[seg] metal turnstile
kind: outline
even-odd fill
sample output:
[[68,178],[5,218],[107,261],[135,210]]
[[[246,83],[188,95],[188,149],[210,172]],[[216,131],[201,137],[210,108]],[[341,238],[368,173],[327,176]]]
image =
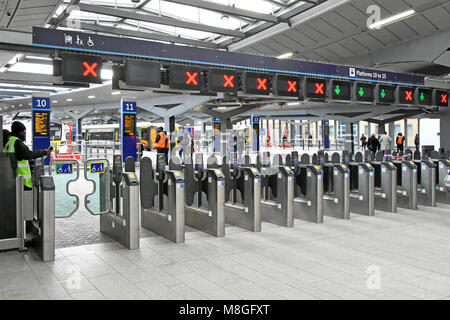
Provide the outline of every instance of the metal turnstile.
[[397,168],[397,206],[403,208],[417,210],[417,198],[418,172],[416,164],[412,161],[408,160],[402,161],[393,161]]
[[189,226],[207,233],[216,237],[225,237],[225,177],[221,169],[204,169],[203,154],[196,154],[195,159],[195,167],[191,164],[186,164],[184,169],[186,193],[185,224]]
[[296,188],[294,198],[294,218],[317,223],[323,223],[323,172],[319,165],[310,165],[304,166],[300,164],[294,167],[295,180]]
[[417,200],[419,205],[434,207],[436,206],[436,176],[437,164],[432,160],[423,160],[421,161],[414,161],[418,167],[418,191]]
[[448,190],[446,183],[446,178],[448,175],[449,170],[450,172],[450,160],[441,159],[439,162],[438,172],[437,177],[438,175],[438,181],[436,187],[436,200],[439,204],[440,203],[450,204],[450,193]]
[[141,222],[142,226],[159,235],[167,239],[176,243],[181,243],[185,241],[185,197],[184,178],[182,173],[178,171],[165,170],[165,161],[164,154],[158,154],[157,161],[157,169],[153,170],[151,158],[143,157],[140,163],[140,183],[141,205]]
[[350,181],[351,188],[350,199],[350,212],[371,216],[374,216],[375,212],[375,204],[374,206],[375,198],[374,192],[375,182],[375,174],[373,166],[371,164],[367,163],[350,162],[349,165],[351,167],[350,174],[351,174]]
[[375,209],[377,210],[389,212],[393,213],[397,212],[397,167],[391,162],[379,162],[373,161],[371,163],[374,168],[375,174],[375,188],[374,192],[375,200]]
[[324,215],[342,219],[350,219],[350,172],[346,164],[326,164],[323,166],[324,178],[324,194],[323,199]]

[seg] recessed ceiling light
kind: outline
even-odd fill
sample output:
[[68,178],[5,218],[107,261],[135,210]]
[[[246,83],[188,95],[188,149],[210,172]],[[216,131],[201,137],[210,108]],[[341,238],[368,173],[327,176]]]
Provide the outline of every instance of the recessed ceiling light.
[[110,93],[112,94],[110,95],[118,95],[122,93],[119,91],[114,91]]
[[88,96],[88,99],[94,99],[95,97],[95,95],[92,95]]
[[298,105],[301,103],[297,102],[290,102],[292,103],[287,103],[288,106]]
[[67,98],[66,101],[69,102],[73,101],[73,99],[71,98]]
[[289,58],[293,56],[293,53],[291,52],[289,52],[287,53],[282,54],[276,57],[279,59],[285,59]]
[[392,23],[397,22],[415,14],[415,10],[409,10],[392,16],[388,18],[381,20],[370,25],[369,24],[369,29],[377,29],[384,26],[388,25]]
[[24,105],[20,104],[18,105],[21,107]]
[[58,100],[53,100],[52,103],[58,103]]

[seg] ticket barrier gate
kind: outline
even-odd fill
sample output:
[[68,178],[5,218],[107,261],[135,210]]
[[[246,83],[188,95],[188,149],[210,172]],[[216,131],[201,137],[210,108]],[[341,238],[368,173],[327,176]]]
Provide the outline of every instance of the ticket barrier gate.
[[226,189],[225,200],[225,219],[226,223],[251,231],[257,232],[261,232],[261,177],[259,171],[253,167],[244,167],[239,164],[237,154],[232,153],[232,164],[228,164],[225,160],[222,164],[222,170],[225,177],[225,185]]
[[440,161],[439,159],[437,178],[438,178],[437,182],[436,191],[436,201],[440,203],[450,204],[450,192],[448,191],[448,187],[446,184],[446,178],[450,170],[450,160],[445,159],[441,159]]
[[413,161],[416,163],[418,170],[418,193],[417,198],[418,204],[426,206],[435,207],[436,205],[436,176],[437,164],[432,160]]
[[413,161],[409,160],[405,160],[401,161],[390,161],[396,166],[397,180],[397,186],[396,190],[397,196],[397,207],[409,209],[413,210],[417,210],[417,185],[418,181],[417,166]]
[[370,162],[374,169],[375,175],[375,188],[374,193],[375,201],[374,205],[376,210],[384,211],[393,213],[397,213],[397,167],[391,162],[377,161]]
[[207,233],[216,237],[225,237],[225,177],[221,169],[210,169],[204,168],[203,159],[203,155],[196,153],[194,161],[194,166],[191,164],[186,164],[184,169],[186,193],[185,223],[189,226]]
[[[262,193],[261,208],[261,214],[262,220],[285,227],[294,227],[294,173],[290,167],[281,165],[282,160],[280,155],[276,155],[274,162],[279,164],[281,166],[272,168],[270,165],[270,153],[264,153],[263,157],[269,157],[269,159],[262,160],[258,154],[257,160],[258,166],[260,170],[262,183],[261,184]],[[263,166],[259,165],[264,162]]]
[[[121,244],[125,247],[131,250],[139,249],[140,245],[139,193],[139,181],[133,169],[129,168],[130,172],[123,172],[122,159],[122,155],[115,155],[113,161],[113,168],[109,171],[109,161],[105,159],[86,160],[85,165],[85,180],[94,182],[94,188],[92,193],[85,196],[86,209],[93,215],[100,215],[100,231]],[[89,199],[92,195],[96,194],[97,182],[99,185],[99,197],[100,211],[95,210],[96,204],[91,207],[91,203],[96,201],[95,196],[93,200]]]
[[375,184],[375,174],[373,166],[369,163],[359,162],[349,162],[350,174],[350,211],[356,213],[370,216],[374,216],[375,212],[375,204],[374,206],[375,198],[374,190]]
[[298,159],[298,152],[294,151],[291,155],[290,165],[293,165],[294,179],[294,218],[317,223],[323,223],[323,215],[324,211],[323,200],[323,171],[319,165],[311,165],[302,162],[310,162],[305,160],[300,163]]
[[324,193],[323,198],[324,215],[342,219],[350,219],[350,170],[346,164],[334,163],[325,163],[322,167],[324,177],[323,184]]
[[140,171],[141,219],[142,226],[159,235],[175,243],[183,243],[185,240],[185,197],[184,178],[182,172],[179,171],[165,170],[165,159],[164,154],[158,154],[156,169],[153,169],[151,158],[145,157],[140,160]]

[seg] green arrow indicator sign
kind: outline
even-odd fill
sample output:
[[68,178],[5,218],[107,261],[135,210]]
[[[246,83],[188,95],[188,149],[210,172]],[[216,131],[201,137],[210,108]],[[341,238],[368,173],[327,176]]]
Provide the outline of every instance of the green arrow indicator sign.
[[359,94],[362,98],[364,95],[364,89],[361,87],[360,86]]
[[386,95],[385,89],[382,89],[381,93],[380,94],[383,99],[387,96]]
[[420,96],[420,100],[423,102],[425,98],[425,96],[423,92],[422,92]]
[[340,86],[338,85],[336,85],[335,92],[338,96],[339,95],[341,91]]

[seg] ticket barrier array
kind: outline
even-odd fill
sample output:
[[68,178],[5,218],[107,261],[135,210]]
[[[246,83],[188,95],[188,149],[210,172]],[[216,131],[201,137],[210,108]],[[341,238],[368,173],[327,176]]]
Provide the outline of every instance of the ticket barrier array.
[[436,189],[436,200],[439,204],[440,203],[450,204],[450,193],[448,190],[450,181],[445,181],[449,174],[450,170],[450,160],[444,159],[439,159],[438,162],[437,182]]
[[369,163],[361,162],[349,162],[348,164],[350,171],[350,211],[356,213],[370,216],[374,216],[375,212],[375,189],[375,174],[373,166]]
[[197,152],[194,156],[194,164],[184,164],[186,209],[185,207],[185,223],[189,226],[207,233],[216,237],[225,237],[225,177],[221,169],[215,168],[216,169],[205,168],[203,161],[203,154]]
[[175,243],[181,243],[185,242],[185,181],[181,171],[165,170],[165,159],[164,154],[158,154],[156,168],[154,169],[150,158],[146,157],[142,158],[140,162],[140,175],[141,217],[141,223],[143,227]]
[[239,164],[237,153],[233,153],[229,161],[224,160],[222,163],[222,171],[225,177],[225,220],[228,224],[242,228],[250,231],[257,232],[261,232],[261,177],[259,171],[254,167],[245,167]]
[[[407,160],[401,161],[390,161],[396,166],[397,182],[396,192],[397,196],[397,207],[415,210],[417,210],[417,182],[418,184],[417,175],[417,165],[413,161]],[[389,160],[390,160],[390,157],[385,157]]]
[[418,173],[417,201],[419,205],[429,206],[432,207],[436,207],[436,177],[437,163],[432,160],[423,160],[419,161],[417,160],[413,160],[416,165],[417,165]]
[[324,206],[323,205],[323,171],[319,165],[311,165],[308,154],[303,154],[301,161],[299,161],[298,152],[294,151],[286,159],[288,164],[293,167],[294,177],[294,218],[304,220],[316,223],[323,223]]
[[274,159],[275,167],[271,167],[269,151],[262,154],[263,160],[259,154],[257,158],[257,167],[261,174],[261,187],[262,191],[261,210],[261,214],[262,220],[285,227],[294,227],[294,173],[290,167],[286,166],[282,166],[282,160],[280,155],[276,155]]
[[369,163],[373,166],[375,174],[374,191],[374,198],[375,200],[374,205],[376,210],[384,211],[393,213],[397,213],[397,168],[394,163],[385,161],[372,161]]

